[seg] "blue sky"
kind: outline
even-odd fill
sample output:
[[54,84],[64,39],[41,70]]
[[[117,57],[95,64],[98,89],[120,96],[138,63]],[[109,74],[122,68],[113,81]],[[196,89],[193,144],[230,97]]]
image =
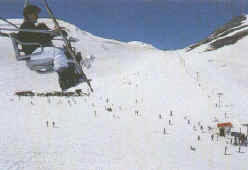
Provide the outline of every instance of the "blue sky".
[[[160,49],[172,49],[183,48],[204,38],[210,34],[215,29],[227,22],[234,16],[240,15],[242,13],[248,13],[248,1],[242,0],[158,0],[86,0],[75,0],[71,1],[67,0],[48,0],[49,3],[55,14],[60,18],[72,23],[85,30],[95,35],[127,42],[130,41],[142,41],[146,43],[149,43]],[[21,17],[24,0],[1,0],[0,5],[0,17],[11,18]],[[32,0],[31,2],[41,5],[40,0]],[[44,9],[40,16],[47,16],[47,15]]]

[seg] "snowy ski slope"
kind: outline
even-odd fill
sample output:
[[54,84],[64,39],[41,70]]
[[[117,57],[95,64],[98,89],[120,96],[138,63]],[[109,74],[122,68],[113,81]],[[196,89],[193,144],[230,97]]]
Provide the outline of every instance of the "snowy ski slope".
[[[85,57],[88,53],[96,57],[90,68],[85,70],[88,77],[92,79],[92,85],[95,91],[88,97],[51,97],[47,98],[35,97],[18,97],[13,94],[17,91],[30,90],[38,92],[59,90],[56,73],[41,75],[31,71],[26,67],[24,62],[17,62],[14,57],[12,46],[9,39],[0,37],[0,91],[0,113],[1,117],[0,122],[0,170],[7,170],[199,170],[243,170],[247,169],[248,156],[246,147],[241,148],[242,153],[238,153],[238,147],[229,144],[229,139],[220,137],[211,141],[210,134],[216,134],[216,120],[223,121],[231,121],[238,130],[241,126],[243,132],[247,130],[240,125],[248,122],[247,111],[248,93],[246,45],[248,41],[247,36],[234,44],[209,52],[202,52],[207,48],[206,44],[187,53],[185,49],[173,51],[162,51],[141,42],[135,42],[126,43],[97,37],[63,21],[59,22],[67,28],[71,36],[78,38],[80,42],[75,44]],[[83,84],[70,90],[80,89],[87,91],[87,85]],[[23,20],[17,19],[11,19],[13,23],[20,24]],[[224,146],[228,146],[228,155],[224,155]],[[50,20],[42,18],[42,22],[47,22],[52,25]],[[218,93],[222,93],[220,107]],[[214,130],[207,130],[210,125]],[[204,130],[199,130],[202,124]],[[8,26],[0,22],[1,26]],[[200,135],[200,142],[196,139]],[[52,122],[56,122],[54,128]],[[191,150],[191,145],[195,150]],[[48,120],[48,128],[46,124]]]

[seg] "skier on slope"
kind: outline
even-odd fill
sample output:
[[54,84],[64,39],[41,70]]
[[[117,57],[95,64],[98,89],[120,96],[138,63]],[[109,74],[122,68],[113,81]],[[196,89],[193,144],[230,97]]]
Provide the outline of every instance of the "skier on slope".
[[[29,60],[27,61],[27,65],[31,68],[37,65],[46,65],[52,62],[53,70],[57,72],[59,77],[59,84],[62,90],[66,90],[71,87],[75,86],[84,80],[83,79],[82,76],[75,71],[75,63],[71,59],[70,55],[68,53],[65,49],[53,48],[52,45],[52,40],[54,37],[54,35],[47,34],[34,32],[28,32],[20,31],[17,38],[23,42],[35,42],[40,44],[44,47],[42,54],[38,55],[31,56]],[[37,24],[38,16],[42,9],[34,5],[27,5],[23,11],[24,21],[20,27],[22,29],[30,29],[45,30],[49,30],[46,24],[42,23]],[[25,54],[30,54],[40,51],[39,46],[35,45],[23,45],[22,48]],[[64,30],[63,32],[67,37],[67,34]],[[58,30],[55,29],[55,32],[58,32]]]

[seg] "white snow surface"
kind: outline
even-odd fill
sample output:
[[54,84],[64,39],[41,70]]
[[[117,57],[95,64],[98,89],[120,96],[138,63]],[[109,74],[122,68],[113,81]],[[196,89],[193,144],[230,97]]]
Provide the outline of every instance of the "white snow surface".
[[[223,122],[229,121],[234,124],[234,128],[246,132],[240,123],[247,123],[248,88],[248,68],[246,47],[248,43],[248,37],[244,38],[237,43],[211,52],[201,52],[205,50],[200,47],[190,52],[184,50],[168,51],[163,51],[145,46],[100,38],[81,30],[77,27],[60,20],[60,24],[68,29],[70,35],[81,40],[74,45],[85,55],[90,54],[96,57],[90,68],[85,70],[88,77],[92,79],[92,85],[95,91],[88,97],[52,97],[48,98],[36,97],[15,97],[15,91],[30,90],[37,92],[50,92],[59,89],[56,73],[46,74],[38,74],[28,69],[23,62],[16,62],[11,42],[8,38],[0,37],[0,91],[0,106],[1,110],[0,129],[0,170],[200,170],[247,170],[248,152],[247,147],[241,147],[241,153],[237,152],[239,147],[229,144],[229,138],[220,137],[211,141],[210,135],[216,133],[216,120]],[[69,90],[81,88],[84,92],[89,90],[85,83]],[[21,23],[22,19],[11,19],[15,23]],[[51,21],[43,18],[42,21],[52,25]],[[228,146],[227,155],[223,155],[225,146]],[[212,131],[208,131],[208,126],[214,127]],[[194,147],[195,151],[190,150],[190,146]],[[219,98],[217,93],[224,94]],[[49,128],[45,125],[49,120]],[[54,120],[55,128],[51,127]],[[112,112],[105,109],[112,108]],[[200,142],[196,139],[200,135]],[[2,27],[7,25],[1,22]],[[204,129],[200,130],[200,124]]]
[[128,44],[140,46],[141,46],[145,47],[156,48],[151,45],[152,44],[143,43],[145,42],[135,41],[130,41],[132,42],[128,42]]

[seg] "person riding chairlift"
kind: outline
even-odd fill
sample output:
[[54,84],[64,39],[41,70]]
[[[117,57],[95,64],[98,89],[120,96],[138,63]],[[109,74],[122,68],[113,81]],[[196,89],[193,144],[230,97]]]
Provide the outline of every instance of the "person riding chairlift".
[[[37,66],[45,66],[52,63],[53,69],[55,71],[58,73],[59,80],[59,84],[62,90],[66,90],[71,87],[75,86],[83,81],[83,77],[75,71],[76,67],[74,62],[66,50],[62,48],[54,48],[52,43],[52,39],[56,36],[52,35],[38,32],[29,32],[19,31],[18,35],[18,39],[23,42],[35,42],[40,44],[44,47],[43,52],[39,55],[31,55],[30,59],[27,61],[27,65],[31,68]],[[20,29],[29,29],[46,30],[50,30],[46,24],[42,23],[37,24],[38,16],[42,9],[34,5],[28,5],[23,9],[24,22],[21,24]],[[23,52],[27,55],[38,52],[42,50],[36,45],[22,45]],[[64,33],[67,37],[67,33],[62,29],[63,35]],[[59,32],[57,28],[53,31]]]

